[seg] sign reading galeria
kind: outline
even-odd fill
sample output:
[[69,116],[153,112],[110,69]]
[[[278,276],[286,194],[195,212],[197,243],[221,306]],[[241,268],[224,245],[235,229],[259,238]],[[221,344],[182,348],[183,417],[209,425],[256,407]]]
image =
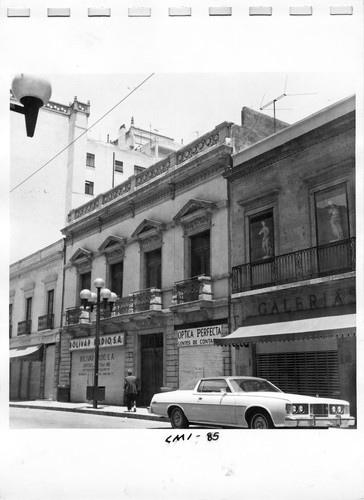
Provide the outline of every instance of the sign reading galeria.
[[[99,337],[99,348],[105,347],[122,346],[124,345],[124,333],[116,333],[118,334],[104,335]],[[70,340],[69,347],[70,351],[84,349],[95,349],[95,337],[86,337],[84,338],[79,338]]]
[[213,326],[203,327],[180,330],[177,330],[177,338],[179,347],[190,346],[195,346],[213,344],[214,339],[221,338],[222,334],[222,325],[215,325]]

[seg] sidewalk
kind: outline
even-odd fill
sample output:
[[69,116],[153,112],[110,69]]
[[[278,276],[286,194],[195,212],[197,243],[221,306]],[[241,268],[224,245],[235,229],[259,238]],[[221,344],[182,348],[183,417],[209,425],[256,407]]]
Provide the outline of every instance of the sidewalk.
[[123,417],[129,418],[150,420],[167,422],[169,419],[156,415],[149,414],[147,408],[137,408],[137,412],[128,412],[126,406],[114,406],[102,403],[98,403],[98,408],[94,409],[91,403],[84,402],[80,403],[62,402],[47,400],[34,400],[30,401],[11,401],[9,404],[10,407],[34,409],[38,409],[73,412],[89,414],[97,414],[107,416]]

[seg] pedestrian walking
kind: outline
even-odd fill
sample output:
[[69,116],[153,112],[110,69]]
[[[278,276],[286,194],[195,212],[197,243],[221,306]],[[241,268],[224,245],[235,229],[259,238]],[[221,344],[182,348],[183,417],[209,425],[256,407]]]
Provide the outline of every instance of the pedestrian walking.
[[136,376],[134,376],[132,370],[128,368],[127,372],[127,376],[125,378],[124,388],[124,392],[125,402],[127,407],[127,411],[131,411],[136,412],[136,401],[138,390],[138,382]]

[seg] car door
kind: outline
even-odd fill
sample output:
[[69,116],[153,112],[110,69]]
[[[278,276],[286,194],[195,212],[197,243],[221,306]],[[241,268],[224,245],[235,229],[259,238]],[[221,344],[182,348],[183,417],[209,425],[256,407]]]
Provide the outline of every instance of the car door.
[[207,380],[202,380],[197,389],[196,420],[213,424],[219,424],[232,425],[236,424],[235,400],[236,396],[231,391],[226,381],[222,379],[209,379]]

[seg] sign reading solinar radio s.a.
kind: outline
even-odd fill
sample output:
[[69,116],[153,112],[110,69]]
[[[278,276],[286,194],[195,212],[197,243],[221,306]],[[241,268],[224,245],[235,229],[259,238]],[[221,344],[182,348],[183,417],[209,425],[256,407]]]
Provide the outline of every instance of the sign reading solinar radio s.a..
[[[116,333],[118,334],[104,335],[99,337],[99,348],[105,347],[122,346],[124,345],[124,333]],[[95,337],[86,337],[84,338],[79,338],[70,340],[69,347],[70,351],[74,350],[89,349],[95,349]]]
[[180,347],[191,346],[210,345],[214,343],[214,339],[222,337],[222,325],[213,325],[215,326],[210,326],[195,328],[185,329],[176,331],[177,335],[178,345]]

